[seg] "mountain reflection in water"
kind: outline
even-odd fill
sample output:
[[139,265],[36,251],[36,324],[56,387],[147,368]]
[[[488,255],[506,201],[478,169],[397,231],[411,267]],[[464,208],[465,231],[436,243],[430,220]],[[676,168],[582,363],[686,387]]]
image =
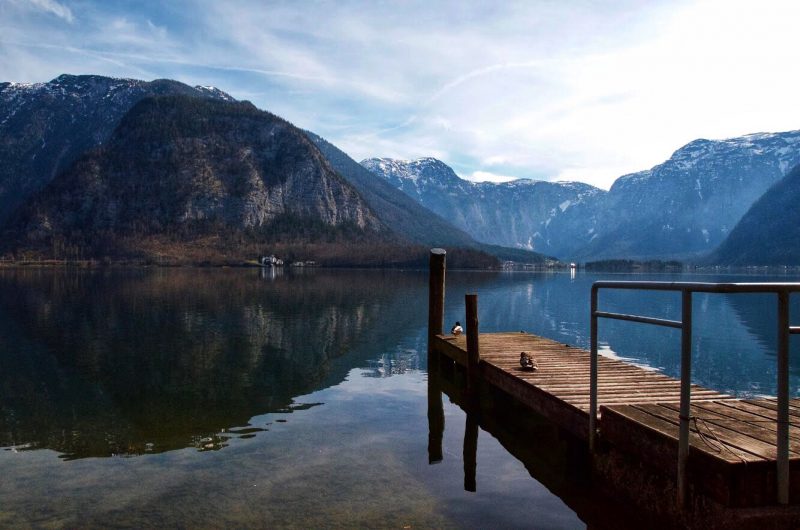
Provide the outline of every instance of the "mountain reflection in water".
[[[324,527],[520,527],[583,528],[621,527],[620,510],[584,490],[585,472],[574,444],[542,420],[526,414],[496,396],[464,411],[456,388],[442,380],[443,396],[426,370],[427,276],[425,272],[223,269],[0,270],[0,468],[0,527],[146,527]],[[464,293],[478,292],[481,331],[523,330],[584,348],[588,346],[590,285],[609,275],[506,273],[447,271],[446,326],[464,318]],[[695,301],[694,382],[737,393],[774,393],[774,307],[769,299],[699,296]],[[679,338],[674,331],[632,323],[602,322],[599,333],[603,350],[676,376],[679,369]],[[680,301],[660,293],[601,295],[601,308],[673,319],[680,310]],[[758,281],[770,278],[699,277],[688,275],[613,275],[615,279]],[[800,359],[797,340],[792,341],[791,394],[797,396]],[[800,315],[800,297],[793,298],[792,315]],[[116,455],[137,458],[84,458]]]
[[[366,332],[380,341],[389,322],[401,328],[417,309],[401,300],[424,295],[414,274],[368,274],[315,271],[271,277],[256,271],[181,270],[97,271],[19,271],[0,274],[0,333],[5,343],[0,361],[0,445],[55,449],[68,458],[156,452],[194,446],[202,450],[220,449],[230,436],[251,436],[267,426],[247,426],[251,416],[268,412],[286,412],[315,405],[294,403],[292,398],[341,381],[353,365],[366,365],[369,354],[352,349]],[[388,357],[381,363],[371,360],[377,374],[392,369]],[[409,360],[401,355],[394,362],[395,371]],[[349,355],[350,362],[334,362]]]

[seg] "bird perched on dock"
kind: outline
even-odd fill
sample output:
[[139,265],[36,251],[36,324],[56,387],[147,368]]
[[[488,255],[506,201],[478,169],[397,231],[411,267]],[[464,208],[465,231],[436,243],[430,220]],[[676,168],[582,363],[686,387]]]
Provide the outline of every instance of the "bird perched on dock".
[[451,329],[451,334],[456,336],[461,334],[463,333],[463,329],[459,321],[456,321],[454,325]]
[[538,369],[538,365],[534,359],[531,353],[522,351],[520,355],[520,365],[523,370],[530,371],[535,371]]

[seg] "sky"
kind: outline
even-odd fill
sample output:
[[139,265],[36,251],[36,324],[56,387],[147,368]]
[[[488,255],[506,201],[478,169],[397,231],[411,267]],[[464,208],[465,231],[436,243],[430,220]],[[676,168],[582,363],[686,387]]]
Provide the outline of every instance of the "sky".
[[721,139],[750,133],[800,130],[800,107],[797,103],[800,49],[796,39],[800,2],[790,1],[551,1],[322,1],[178,0],[172,1],[0,0],[0,81],[45,82],[63,73],[104,75],[142,79],[171,78],[193,85],[213,85],[324,137],[358,160],[370,157],[413,159],[432,155],[450,165],[464,179],[498,181],[521,178],[582,181],[607,189],[617,177],[660,164],[681,146],[697,138]]

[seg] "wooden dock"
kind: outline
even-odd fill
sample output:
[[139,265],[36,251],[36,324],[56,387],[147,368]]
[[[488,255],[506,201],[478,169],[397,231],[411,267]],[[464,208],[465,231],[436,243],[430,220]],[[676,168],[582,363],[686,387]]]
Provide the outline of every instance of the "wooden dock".
[[[739,400],[716,391],[693,385],[690,439],[690,484],[723,505],[736,507],[769,505],[775,503],[776,429],[776,404],[774,400]],[[516,333],[483,333],[479,335],[479,362],[476,375],[482,383],[500,389],[534,411],[575,436],[588,441],[590,352],[530,334]],[[680,382],[658,372],[618,360],[601,356],[598,362],[599,435],[604,443],[638,460],[647,462],[664,474],[674,474],[678,442]],[[436,335],[431,342],[431,353],[441,355],[465,367],[468,363],[466,336]],[[791,503],[800,501],[800,428],[790,427]],[[536,372],[523,371],[518,362],[521,351],[531,352],[539,365]],[[791,413],[794,421],[800,424],[800,400],[793,400]]]
[[[722,509],[719,522],[742,510],[767,509],[757,520],[800,528],[800,402],[788,398],[788,335],[800,333],[800,327],[789,326],[788,295],[800,292],[800,284],[718,284],[654,282],[596,282],[591,289],[592,352],[523,332],[479,333],[477,294],[465,294],[466,334],[456,336],[443,333],[445,278],[445,250],[431,250],[428,340],[429,369],[442,359],[464,368],[465,394],[475,401],[482,387],[498,390],[586,444],[595,470],[634,498],[642,487],[649,487],[657,509],[665,503],[663,486],[673,491],[671,504],[685,523],[686,508],[713,505]],[[732,293],[755,292],[776,294],[778,313],[778,399],[743,400],[691,383],[692,294],[696,292]],[[597,318],[617,319],[681,329],[681,381],[630,362],[597,355]],[[682,319],[673,320],[598,311],[596,294],[600,288],[665,290],[680,291],[682,298]],[[520,364],[521,351],[535,358],[537,370],[525,371]],[[475,453],[466,446],[478,438],[474,419],[465,438],[465,455]],[[429,396],[430,404],[438,398]]]

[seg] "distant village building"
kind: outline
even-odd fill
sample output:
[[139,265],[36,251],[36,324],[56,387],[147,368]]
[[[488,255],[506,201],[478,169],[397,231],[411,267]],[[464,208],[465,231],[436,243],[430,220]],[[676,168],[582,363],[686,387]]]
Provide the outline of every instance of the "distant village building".
[[283,260],[273,255],[268,256],[262,256],[260,259],[260,265],[267,267],[281,267],[285,264]]

